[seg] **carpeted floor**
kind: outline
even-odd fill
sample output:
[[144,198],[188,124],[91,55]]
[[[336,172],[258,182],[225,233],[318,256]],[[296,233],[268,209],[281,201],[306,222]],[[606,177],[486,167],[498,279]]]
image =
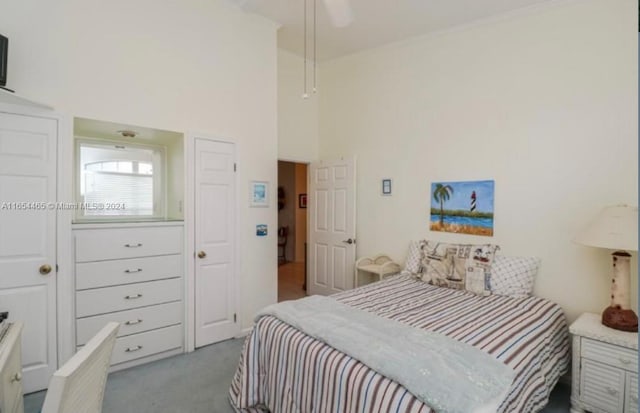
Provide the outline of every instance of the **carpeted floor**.
[[[192,353],[178,356],[111,374],[107,383],[103,413],[233,413],[227,398],[228,389],[240,356],[243,340],[237,339],[227,341],[199,349]],[[551,402],[542,413],[569,413],[569,402],[570,390],[568,385],[559,384],[553,392]],[[36,413],[40,411],[46,392],[39,392],[25,396],[25,413]]]

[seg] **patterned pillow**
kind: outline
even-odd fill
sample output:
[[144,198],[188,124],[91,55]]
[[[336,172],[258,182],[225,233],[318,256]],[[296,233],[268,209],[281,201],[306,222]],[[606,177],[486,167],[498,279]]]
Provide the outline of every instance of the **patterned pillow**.
[[422,247],[426,241],[411,241],[408,254],[406,261],[405,268],[403,272],[411,274],[418,274],[422,272],[422,261],[421,263],[423,257],[422,252]]
[[518,257],[496,256],[493,263],[490,283],[492,293],[517,298],[525,298],[531,296],[533,291],[535,277],[536,277],[540,263],[540,259],[535,257]]
[[427,241],[423,247],[423,253],[424,257],[422,261],[423,269],[422,279],[431,284],[443,287],[469,291],[479,295],[491,295],[490,285],[491,268],[495,253],[500,248],[496,245],[486,244],[475,245],[471,244],[451,244],[431,241]]

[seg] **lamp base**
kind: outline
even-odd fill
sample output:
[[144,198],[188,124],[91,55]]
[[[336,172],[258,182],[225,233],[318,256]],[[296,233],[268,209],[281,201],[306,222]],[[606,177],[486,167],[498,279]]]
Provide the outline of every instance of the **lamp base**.
[[630,332],[638,332],[638,318],[634,311],[629,309],[624,310],[618,306],[608,306],[602,314],[602,323],[606,326],[618,330]]

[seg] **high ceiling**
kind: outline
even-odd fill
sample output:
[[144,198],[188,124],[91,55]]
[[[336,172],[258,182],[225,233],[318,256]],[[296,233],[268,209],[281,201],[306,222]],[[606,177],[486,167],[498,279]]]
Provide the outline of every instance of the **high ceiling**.
[[[330,22],[323,0],[317,0],[317,50],[319,61],[342,56],[414,36],[443,30],[527,7],[559,0],[350,0],[354,20],[352,24],[344,28],[336,28]],[[282,25],[278,37],[279,47],[293,52],[299,55],[303,55],[303,8],[304,0],[231,0],[242,7],[245,11],[261,15]],[[314,0],[306,0],[311,13]],[[309,12],[309,30],[313,21]]]

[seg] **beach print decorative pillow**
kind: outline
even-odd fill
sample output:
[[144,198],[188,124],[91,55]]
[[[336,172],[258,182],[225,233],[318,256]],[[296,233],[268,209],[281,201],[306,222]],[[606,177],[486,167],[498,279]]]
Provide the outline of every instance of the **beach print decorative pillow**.
[[491,244],[452,244],[433,241],[427,241],[423,246],[423,259],[422,263],[423,271],[421,277],[423,281],[437,286],[468,291],[480,295],[491,295],[491,290],[490,280],[491,276],[491,268],[495,254],[499,247]]

